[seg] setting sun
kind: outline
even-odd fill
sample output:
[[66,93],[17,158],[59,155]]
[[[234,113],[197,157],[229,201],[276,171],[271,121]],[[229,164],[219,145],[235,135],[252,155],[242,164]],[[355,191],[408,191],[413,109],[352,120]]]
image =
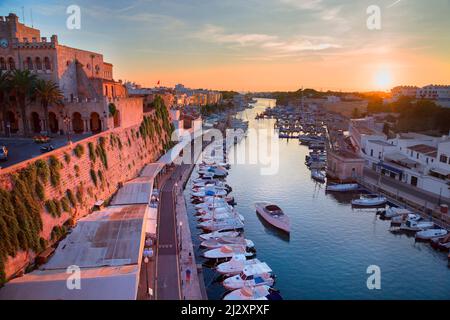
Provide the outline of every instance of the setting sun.
[[379,89],[383,90],[387,90],[391,87],[392,83],[392,77],[391,72],[387,69],[381,69],[379,70],[378,70],[375,76],[375,84],[378,90]]

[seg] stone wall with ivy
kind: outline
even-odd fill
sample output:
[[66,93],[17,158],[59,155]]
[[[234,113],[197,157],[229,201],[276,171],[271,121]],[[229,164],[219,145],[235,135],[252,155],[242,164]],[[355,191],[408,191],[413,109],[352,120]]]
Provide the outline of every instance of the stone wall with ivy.
[[0,240],[0,285],[12,276],[23,270],[41,252],[58,241],[77,220],[90,213],[98,200],[108,200],[116,191],[119,184],[136,177],[145,164],[153,162],[173,145],[170,141],[172,128],[164,111],[159,108],[145,116],[140,126],[131,127],[126,129],[119,128],[96,135],[71,145],[0,171]]

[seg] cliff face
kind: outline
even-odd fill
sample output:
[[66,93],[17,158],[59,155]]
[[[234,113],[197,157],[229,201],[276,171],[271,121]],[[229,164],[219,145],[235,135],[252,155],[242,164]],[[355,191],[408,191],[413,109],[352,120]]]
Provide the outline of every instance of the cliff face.
[[118,128],[99,134],[55,151],[2,170],[0,175],[0,283],[22,270],[41,252],[57,241],[77,220],[91,212],[96,202],[100,200],[108,200],[118,188],[119,184],[136,177],[145,164],[153,162],[170,146],[170,128],[164,123],[168,122],[155,112],[145,117],[141,125],[124,129]]

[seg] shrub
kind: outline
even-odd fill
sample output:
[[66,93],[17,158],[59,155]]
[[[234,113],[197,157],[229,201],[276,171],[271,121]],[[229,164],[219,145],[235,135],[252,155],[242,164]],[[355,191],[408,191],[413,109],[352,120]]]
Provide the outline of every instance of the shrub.
[[72,191],[73,190],[67,189],[66,191],[66,195],[69,201],[73,208],[74,207],[76,206],[76,199]]
[[80,169],[78,165],[74,165],[74,169],[76,177],[80,177],[79,176]]
[[40,181],[36,181],[35,188],[36,195],[38,196],[39,200],[44,201],[45,201],[45,189],[41,182]]
[[96,187],[97,185],[97,177],[96,173],[94,169],[91,169],[90,171],[90,175],[93,182]]
[[78,188],[77,186],[76,197],[77,199],[79,204],[82,205],[83,205],[84,195],[84,190],[83,186],[79,186]]
[[53,187],[55,187],[59,185],[60,181],[60,171],[62,167],[61,163],[60,162],[55,156],[51,156],[49,159],[50,163],[50,180]]
[[84,148],[82,144],[78,144],[74,149],[74,154],[79,158],[81,158],[84,154]]
[[61,215],[61,204],[56,200],[47,200],[45,203],[45,205],[46,209],[51,216],[55,218],[56,217],[60,217]]
[[68,153],[64,153],[64,159],[67,164],[70,164],[71,158],[71,157]]
[[95,150],[94,146],[92,142],[89,142],[88,145],[89,152],[89,156],[90,160],[94,163],[96,162],[96,157]]
[[71,212],[70,203],[67,197],[65,196],[63,197],[62,197],[60,201],[62,208],[64,212]]
[[48,180],[50,176],[50,170],[48,165],[46,161],[41,159],[35,162],[35,166],[37,171],[37,174],[41,180],[44,184],[47,183]]

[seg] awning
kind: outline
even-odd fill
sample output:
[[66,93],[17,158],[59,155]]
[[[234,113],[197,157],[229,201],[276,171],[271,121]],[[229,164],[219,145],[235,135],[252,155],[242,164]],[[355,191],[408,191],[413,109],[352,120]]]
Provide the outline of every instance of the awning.
[[382,162],[378,163],[378,166],[383,168],[384,169],[396,174],[400,174],[399,175],[403,174],[403,170],[401,170],[392,166],[386,164]]
[[438,168],[434,168],[429,171],[433,171],[433,172],[443,176],[448,176],[446,177],[450,176],[450,171],[444,169]]

